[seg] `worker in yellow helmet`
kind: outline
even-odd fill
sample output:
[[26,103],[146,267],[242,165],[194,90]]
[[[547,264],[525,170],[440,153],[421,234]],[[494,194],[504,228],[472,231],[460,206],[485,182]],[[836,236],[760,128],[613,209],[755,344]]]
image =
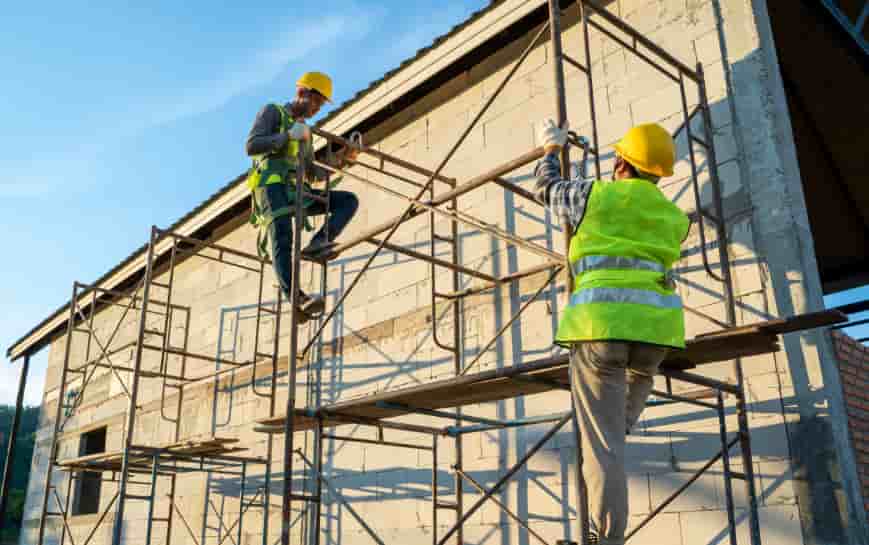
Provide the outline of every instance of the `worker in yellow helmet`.
[[[329,211],[328,219],[302,252],[303,257],[311,261],[324,262],[333,256],[334,240],[352,219],[358,207],[358,198],[351,192],[334,190],[329,192],[328,207],[324,198],[327,192],[308,187],[309,180],[326,180],[328,172],[312,164],[313,154],[310,129],[304,122],[316,114],[324,104],[332,99],[332,82],[328,75],[318,72],[307,72],[298,80],[294,99],[285,105],[268,104],[259,111],[246,141],[246,153],[254,159],[247,181],[252,194],[253,212],[251,220],[261,230],[257,246],[262,256],[270,250],[273,266],[283,293],[289,299],[291,282],[293,247],[292,214],[295,200],[296,166],[300,148],[307,159],[305,167],[305,191],[321,198],[303,202],[306,216],[323,214]],[[302,321],[321,313],[325,307],[321,296],[302,293],[299,298],[298,311]],[[338,153],[338,167],[343,166],[345,159],[355,159],[358,149],[345,149]]]
[[555,342],[570,349],[570,360],[573,401],[582,438],[583,471],[588,493],[591,544],[623,545],[628,515],[626,476],[624,467],[626,434],[636,424],[649,396],[659,365],[672,348],[685,348],[683,306],[671,279],[671,268],[680,256],[680,244],[688,234],[689,218],[656,187],[661,177],[672,176],[676,150],[672,137],[656,123],[634,126],[615,146],[616,155],[612,181],[562,180],[558,153],[567,141],[567,130],[548,120],[540,127],[539,138],[547,153],[536,169],[536,198],[557,216],[567,219],[571,229],[569,259],[575,286],[560,321]]

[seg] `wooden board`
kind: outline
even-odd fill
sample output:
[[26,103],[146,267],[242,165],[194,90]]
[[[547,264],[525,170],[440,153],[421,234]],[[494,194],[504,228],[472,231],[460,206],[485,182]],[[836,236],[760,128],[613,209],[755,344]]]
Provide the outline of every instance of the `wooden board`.
[[[412,413],[412,409],[444,409],[479,403],[491,402],[566,388],[568,384],[568,355],[562,355],[520,365],[436,381],[417,386],[372,395],[324,407],[321,412],[326,426],[372,419],[392,418]],[[683,370],[709,363],[779,351],[778,334],[838,323],[846,318],[836,310],[797,316],[786,319],[777,319],[706,334],[686,342],[686,349],[672,352],[661,366],[666,370]],[[307,410],[296,410],[294,414],[294,428],[299,431],[313,428],[317,421]],[[258,420],[258,431],[275,432],[286,422],[283,416]],[[395,408],[398,404],[410,408]]]
[[[246,448],[235,446],[239,439],[232,438],[210,437],[208,438],[193,438],[178,442],[166,444],[154,447],[133,447],[134,452],[129,458],[129,465],[138,469],[151,467],[153,460],[153,451],[160,451],[162,460],[167,460],[174,456],[199,456],[212,457],[228,455],[248,450]],[[123,451],[113,451],[88,455],[59,461],[58,466],[69,471],[120,471],[123,459]],[[171,471],[171,467],[166,465],[165,470]]]

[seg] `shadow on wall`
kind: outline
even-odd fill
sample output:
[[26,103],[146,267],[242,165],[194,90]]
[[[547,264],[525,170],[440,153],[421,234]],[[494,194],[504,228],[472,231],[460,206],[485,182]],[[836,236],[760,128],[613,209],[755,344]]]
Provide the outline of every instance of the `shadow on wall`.
[[[812,347],[814,335],[788,335],[785,340],[787,370],[781,367],[785,360],[776,356],[774,373],[780,381],[771,397],[750,404],[755,460],[779,460],[779,466],[762,466],[758,476],[760,506],[794,502],[788,481],[794,481],[805,533],[828,543],[845,543],[840,522],[847,512],[828,414],[813,409],[831,403],[826,389],[812,389],[803,355],[804,343]],[[737,148],[731,157],[719,157],[723,191],[723,207],[733,256],[731,262],[737,287],[736,310],[739,324],[770,319],[769,286],[791,286],[790,272],[767,262],[765,249],[753,249],[751,230],[754,208],[743,178],[746,167]],[[721,448],[717,427],[697,429],[704,421],[715,420],[710,411],[693,411],[661,416],[651,409],[642,422],[643,431],[630,439],[629,473],[673,489],[689,474]],[[575,513],[568,501],[572,487],[573,433],[560,431],[537,456],[546,470],[523,469],[512,479],[509,491],[499,494],[523,520],[561,524],[564,538],[573,538]],[[340,355],[328,359],[322,368],[323,404],[334,402],[375,383],[379,390],[423,382],[417,371],[428,367],[433,377],[452,372],[452,359],[426,351],[432,330],[417,337],[414,345],[400,360],[375,343],[367,343],[371,360],[346,365]],[[359,512],[367,505],[413,500],[424,504],[431,499],[431,469],[379,463],[373,471],[342,469],[335,464],[343,445],[329,440],[324,457],[326,474],[343,500]],[[705,301],[701,310],[721,321],[725,319],[723,291],[706,278],[698,235],[700,214],[695,214],[692,235],[683,250],[683,259],[675,271],[681,292]],[[481,454],[472,465],[487,464],[487,469],[468,472],[486,487],[491,487],[511,465],[501,452],[524,452],[546,432],[541,426],[481,434]],[[500,205],[505,211],[503,229],[561,252],[563,235],[548,212],[505,191]],[[555,352],[554,348],[527,348],[521,318],[492,346],[496,366],[519,364]],[[490,255],[476,263],[496,277],[520,270],[520,249],[502,247],[497,240],[480,231],[463,231],[460,236],[462,244],[489,237]],[[662,191],[686,210],[697,211],[690,176],[685,173],[688,158],[684,131],[678,140],[682,175],[662,182]],[[492,292],[493,332],[505,324],[527,298],[515,283]],[[714,483],[722,474],[713,469],[709,479],[696,482],[688,493],[701,504],[717,510],[724,509],[721,486]],[[719,101],[712,105],[712,119],[721,121],[715,127],[716,144],[736,147],[729,102]],[[324,530],[339,537],[350,519],[345,507],[331,493],[324,511]],[[329,291],[333,302],[357,272],[366,255],[337,260],[332,266],[340,269],[340,283]],[[496,403],[495,418],[514,419],[532,415],[523,397]],[[791,535],[793,522],[776,511],[766,511],[763,533]],[[545,290],[537,304],[547,305],[550,334],[556,332],[559,294],[563,287]],[[237,496],[239,483],[232,479],[208,480],[211,495]],[[706,220],[707,252],[710,270],[720,272],[714,230]],[[335,338],[354,333],[341,310],[327,333]],[[406,263],[411,259],[386,251],[371,271]],[[438,469],[439,496],[454,494],[454,482],[446,468]],[[701,183],[699,199],[705,214],[714,214],[711,184]],[[515,542],[508,531],[500,534],[502,545],[526,545],[534,541],[523,531]],[[311,485],[307,472],[299,469],[293,477],[296,491]],[[726,517],[721,516],[721,527],[708,543],[727,542]],[[476,356],[485,343],[463,347],[465,362]],[[452,323],[448,312],[435,317],[432,329]],[[527,189],[534,184],[528,173],[511,179]],[[505,525],[513,522],[501,511],[496,520],[487,519],[487,524]],[[702,153],[697,168],[701,182],[709,175]],[[273,474],[272,494],[281,495],[281,474]],[[528,497],[533,488],[534,498],[548,498],[553,505],[532,505]],[[248,478],[249,490],[264,486],[262,475]],[[785,300],[775,305],[784,316],[794,312]],[[468,504],[480,495],[473,487],[465,484]],[[519,232],[519,225],[537,225],[536,233]],[[368,520],[376,530],[391,519]],[[383,447],[373,447],[372,456],[388,456]],[[412,248],[427,252],[428,243],[417,243]],[[735,73],[743,69],[744,60],[730,67]],[[738,520],[745,521],[745,509],[738,509]],[[612,162],[612,153],[602,156],[604,164]],[[739,450],[732,450],[732,459],[739,463]],[[727,415],[732,420],[735,414],[731,401]],[[788,423],[786,435],[783,430],[779,415]],[[793,383],[793,394],[787,395],[789,378]],[[565,411],[566,407],[552,407],[550,412]],[[676,126],[679,120],[658,120]],[[710,321],[706,330],[718,329]],[[699,123],[691,123],[699,135]]]

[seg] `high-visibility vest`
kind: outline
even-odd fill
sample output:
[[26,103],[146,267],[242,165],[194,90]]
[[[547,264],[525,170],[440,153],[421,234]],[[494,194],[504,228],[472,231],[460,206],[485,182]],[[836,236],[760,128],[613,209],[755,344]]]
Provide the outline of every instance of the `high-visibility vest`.
[[[296,171],[297,158],[299,150],[299,141],[288,138],[288,142],[285,148],[277,151],[259,155],[253,157],[253,165],[248,174],[247,183],[248,188],[252,191],[258,187],[278,183],[295,182],[287,177]],[[288,131],[295,121],[283,105],[271,104],[280,112],[280,123],[279,132],[283,133]],[[306,155],[312,155],[312,147],[308,144],[305,149]]]
[[[296,172],[300,142],[289,138],[286,147],[276,152],[254,156],[252,167],[249,171],[246,183],[251,192],[252,212],[248,222],[258,229],[257,247],[259,255],[267,258],[267,229],[276,218],[293,214],[292,205],[295,201],[296,178],[292,175]],[[267,213],[262,204],[266,185],[284,184],[290,206],[283,207]],[[271,104],[280,112],[280,133],[287,132],[295,121],[283,105]],[[305,156],[313,156],[313,147],[303,141]],[[312,230],[309,220],[305,215],[304,224],[305,230]],[[302,207],[307,207],[313,202],[309,199],[305,199]],[[305,180],[304,191],[310,193],[310,187]]]
[[555,342],[564,345],[572,342],[610,340],[635,341],[679,348],[685,348],[683,304],[670,279],[670,269],[680,256],[680,245],[687,235],[690,224],[689,218],[650,181],[639,179],[625,179],[611,182],[595,181],[583,217],[570,242],[569,258],[576,287],[561,318]]

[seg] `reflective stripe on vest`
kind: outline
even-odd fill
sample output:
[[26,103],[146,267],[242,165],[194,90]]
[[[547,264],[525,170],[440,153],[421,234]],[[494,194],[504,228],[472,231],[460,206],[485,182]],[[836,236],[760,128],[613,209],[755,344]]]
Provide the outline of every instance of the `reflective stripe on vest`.
[[576,277],[587,271],[604,269],[641,270],[657,272],[664,274],[666,273],[665,267],[657,262],[635,258],[618,256],[598,255],[586,255],[572,264],[573,275]]
[[680,245],[689,227],[688,217],[651,182],[639,179],[625,179],[613,182],[595,181],[590,192],[584,216],[571,238],[569,256],[576,285],[562,314],[555,342],[564,345],[577,342],[615,340],[684,348],[684,320],[682,300],[667,280],[670,270],[680,255]]
[[598,287],[579,290],[571,295],[569,303],[572,306],[591,303],[629,303],[645,305],[668,309],[682,309],[682,304],[681,296],[675,294],[669,295],[663,295],[653,291],[628,288],[612,288]]

